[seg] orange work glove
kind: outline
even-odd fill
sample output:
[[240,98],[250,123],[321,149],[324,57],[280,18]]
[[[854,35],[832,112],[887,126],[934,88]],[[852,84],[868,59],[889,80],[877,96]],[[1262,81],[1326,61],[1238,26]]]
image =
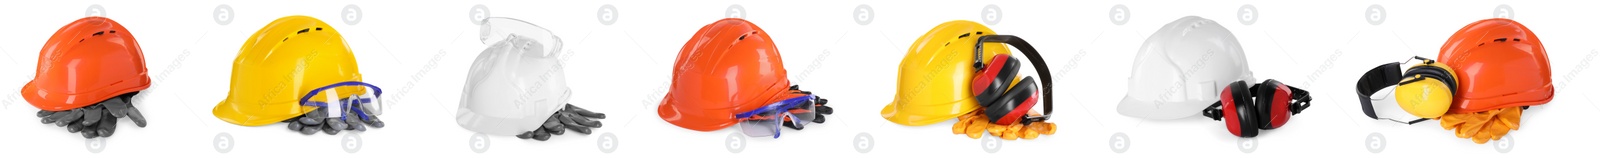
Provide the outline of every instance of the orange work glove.
[[1478,144],[1482,144],[1486,143],[1490,140],[1498,140],[1510,131],[1519,129],[1520,119],[1522,110],[1521,107],[1508,107],[1488,111],[1472,113],[1455,113],[1443,115],[1439,118],[1442,127],[1448,130],[1455,130],[1455,133],[1458,138],[1469,138]]
[[[983,114],[983,108],[958,117],[958,122],[952,128],[952,132],[956,134],[964,134],[971,138],[978,139],[986,132],[994,136],[1007,140],[1014,140],[1018,138],[1027,139],[1032,139],[1036,138],[1040,135],[1050,135],[1055,133],[1056,129],[1055,124],[1047,122],[1035,122],[1028,125],[1023,125],[1020,123],[1011,123],[1011,125],[1001,125],[988,122],[988,117]],[[1038,113],[1030,111],[1029,115],[1038,117]]]

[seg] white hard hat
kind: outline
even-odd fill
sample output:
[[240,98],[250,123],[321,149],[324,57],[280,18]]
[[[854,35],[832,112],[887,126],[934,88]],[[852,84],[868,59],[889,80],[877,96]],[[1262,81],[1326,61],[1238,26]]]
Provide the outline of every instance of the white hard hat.
[[485,19],[482,25],[480,39],[489,45],[476,59],[471,66],[460,101],[457,122],[463,127],[472,131],[495,135],[514,135],[539,129],[544,122],[567,104],[571,91],[566,84],[562,66],[555,53],[560,51],[562,44],[559,38],[546,29],[527,22],[515,19],[494,17]]
[[1188,117],[1200,113],[1203,108],[1218,100],[1221,90],[1230,83],[1236,81],[1255,82],[1239,42],[1227,29],[1211,20],[1195,16],[1187,16],[1167,24],[1148,38],[1138,52],[1129,79],[1127,93],[1118,105],[1118,112],[1126,116],[1150,119],[1174,119]]

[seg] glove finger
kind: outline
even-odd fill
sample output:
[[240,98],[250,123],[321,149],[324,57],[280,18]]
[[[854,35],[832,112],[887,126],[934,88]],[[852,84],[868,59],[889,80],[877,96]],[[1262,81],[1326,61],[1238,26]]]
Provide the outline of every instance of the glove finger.
[[967,125],[967,127],[965,127],[965,134],[970,138],[976,139],[981,137],[983,133],[987,127],[988,126],[986,121],[973,121],[972,123]]
[[137,127],[145,127],[147,124],[146,119],[138,109],[130,105],[127,109],[126,114],[126,116],[133,122],[134,122]]
[[[559,121],[563,124],[565,128],[584,134],[589,134],[589,131],[590,132],[588,128],[579,124],[578,124],[570,118],[568,117],[558,117]],[[560,116],[562,115],[558,115],[556,116]]]
[[958,122],[953,125],[952,126],[952,132],[955,134],[964,134],[966,130],[966,127],[971,124],[972,121],[969,117],[963,116],[959,118],[958,117]]
[[534,135],[534,132],[532,131],[528,131],[523,133],[515,135],[515,137],[519,138],[520,139],[532,139]]
[[814,117],[812,120],[813,123],[825,123],[826,121],[826,115],[814,115]]
[[106,111],[105,113],[100,106],[88,106],[84,107],[85,111],[84,118],[80,122],[84,125],[93,125],[97,123],[101,120],[101,116],[106,115]]
[[815,111],[819,114],[825,115],[829,115],[833,114],[834,110],[831,106],[827,106],[822,103],[827,101],[827,99],[819,99],[817,106],[815,106]]
[[345,123],[342,119],[343,118],[327,118],[325,121],[332,130],[348,130],[350,129],[349,125]]
[[374,115],[369,115],[364,119],[360,119],[368,125],[374,128],[381,128],[385,127],[385,123],[376,116]]
[[44,110],[41,110],[36,113],[36,117],[42,118],[46,118],[46,117],[51,115],[55,113],[55,112],[48,111]]
[[341,132],[341,129],[337,129],[332,126],[331,122],[328,124],[321,125],[321,130],[325,133],[329,135],[335,135],[340,132]]
[[362,131],[366,131],[365,125],[363,125],[359,120],[361,119],[354,118],[351,118],[347,119],[342,120],[348,125],[350,130]]
[[1040,134],[1040,132],[1035,130],[1032,130],[1032,128],[1027,129],[1029,130],[1023,130],[1020,137],[1023,139],[1033,139],[1037,138]]
[[998,136],[1000,135],[1008,129],[1007,126],[1003,125],[995,124],[988,124],[987,128],[986,130],[992,135]]
[[548,130],[540,128],[542,129],[537,129],[535,130],[533,135],[531,138],[536,140],[543,141],[547,140],[551,137],[551,133],[550,133],[546,131]]
[[[98,127],[96,132],[99,136],[104,137],[108,137],[114,134],[116,130],[118,123],[118,118],[112,116],[108,113],[103,113],[101,118],[102,120],[98,122]],[[85,130],[89,130],[87,126]]]
[[132,106],[121,97],[114,97],[99,104],[109,111],[112,116],[119,118],[126,117],[127,109]]
[[85,131],[80,131],[80,134],[85,138],[92,138],[100,136],[93,130],[83,130]]
[[544,132],[552,134],[559,135],[563,134],[565,130],[564,125],[560,123],[559,119],[559,115],[553,115],[541,126]]
[[1513,108],[1508,110],[1507,112],[1503,112],[1497,117],[1500,122],[1506,126],[1511,130],[1516,130],[1520,128],[1520,120],[1523,109],[1513,107]]
[[67,126],[69,133],[76,133],[84,129],[86,127],[80,123],[72,123]]
[[1498,140],[1503,136],[1507,134],[1511,129],[1505,124],[1498,123],[1494,123],[1489,126],[1487,126],[1484,132],[1489,134],[1491,139],[1494,140]]
[[295,122],[288,122],[287,124],[287,128],[292,131],[299,131],[305,126],[297,121],[293,121]]
[[593,112],[576,106],[571,104],[566,104],[565,108],[567,112],[569,112],[586,117],[590,117],[602,119],[606,118],[605,114],[601,113]]
[[52,124],[59,121],[59,120],[63,120],[67,118],[71,113],[70,109],[69,111],[54,112],[49,116],[45,117],[42,122],[42,123],[47,124]]
[[310,114],[307,114],[306,117],[302,117],[298,119],[298,122],[305,125],[310,125],[314,126],[316,125],[320,125],[323,123],[324,119],[320,119],[312,117],[311,116]]
[[67,112],[68,114],[64,117],[66,118],[59,119],[55,122],[58,127],[62,127],[66,126],[66,125],[77,121],[81,119],[85,111],[80,108],[81,109],[74,109]]
[[299,132],[304,135],[311,135],[316,133],[321,130],[321,127],[317,125],[305,125]]
[[997,135],[1004,140],[1017,140],[1015,139],[1019,138],[1019,134],[1015,131],[1004,131],[1006,132],[1002,132],[1001,135]]
[[594,128],[602,127],[602,123],[600,121],[592,120],[585,116],[582,116],[578,114],[570,113],[564,113],[568,119],[570,119],[579,125]]

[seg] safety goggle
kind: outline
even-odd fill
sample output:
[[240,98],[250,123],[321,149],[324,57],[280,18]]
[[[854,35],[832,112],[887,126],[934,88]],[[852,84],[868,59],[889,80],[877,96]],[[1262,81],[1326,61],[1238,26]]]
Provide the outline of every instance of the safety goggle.
[[[357,81],[348,81],[328,85],[314,89],[304,96],[300,98],[300,104],[304,106],[314,106],[327,109],[330,117],[340,117],[341,121],[354,116],[364,121],[369,120],[369,116],[377,116],[382,114],[384,106],[381,102],[381,98],[382,90],[374,85]],[[360,94],[339,94],[338,87],[357,86],[364,89],[356,92],[368,92]],[[326,101],[314,101],[310,99],[319,94],[325,94]],[[328,108],[333,105],[327,101],[338,101],[337,108]]]
[[789,123],[796,128],[803,128],[805,124],[813,121],[816,117],[815,109],[817,96],[811,95],[806,95],[804,96],[791,98],[763,106],[759,109],[741,113],[736,115],[740,122],[741,131],[747,136],[756,137],[772,136],[774,138],[778,138],[782,127],[785,123]]

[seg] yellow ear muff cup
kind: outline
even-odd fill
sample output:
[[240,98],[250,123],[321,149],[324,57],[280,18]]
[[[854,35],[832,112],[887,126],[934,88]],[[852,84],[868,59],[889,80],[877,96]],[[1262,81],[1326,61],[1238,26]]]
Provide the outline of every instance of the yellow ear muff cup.
[[1396,99],[1400,107],[1412,115],[1422,118],[1437,118],[1448,112],[1454,98],[1453,94],[1455,91],[1455,81],[1453,73],[1447,66],[1431,64],[1420,65],[1415,66],[1407,70],[1401,83],[1394,90]]

